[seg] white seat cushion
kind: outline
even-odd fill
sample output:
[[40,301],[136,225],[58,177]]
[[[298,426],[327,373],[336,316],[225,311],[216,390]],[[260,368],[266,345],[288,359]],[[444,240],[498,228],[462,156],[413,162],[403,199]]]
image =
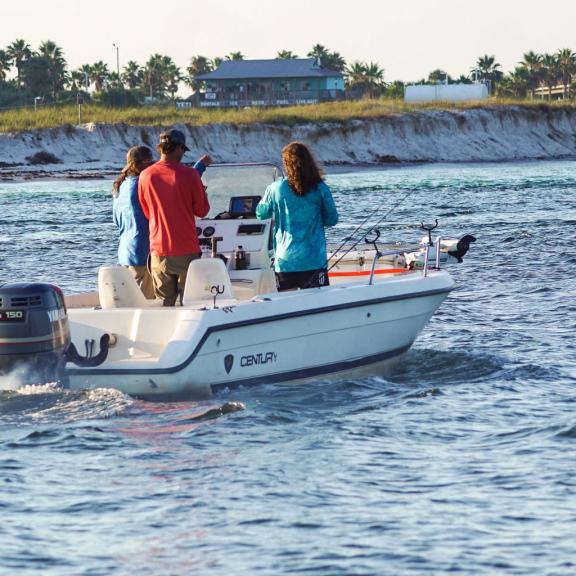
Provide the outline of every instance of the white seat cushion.
[[140,308],[147,307],[153,302],[146,299],[129,269],[123,266],[106,266],[100,268],[98,274],[98,288],[100,305],[103,309],[112,308]]
[[194,302],[209,300],[213,300],[217,288],[219,293],[216,300],[233,299],[232,287],[229,274],[225,264],[220,258],[202,258],[193,261],[189,264],[183,298],[183,305],[189,305]]

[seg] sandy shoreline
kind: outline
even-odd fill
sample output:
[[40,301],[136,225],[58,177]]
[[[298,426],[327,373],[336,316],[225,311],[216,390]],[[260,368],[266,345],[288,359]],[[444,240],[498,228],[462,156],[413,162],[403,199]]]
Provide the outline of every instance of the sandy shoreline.
[[[221,163],[269,161],[279,163],[281,148],[291,140],[300,140],[309,144],[328,173],[364,169],[377,169],[433,162],[494,162],[528,160],[576,159],[576,112],[568,109],[532,108],[511,107],[460,110],[427,110],[372,119],[352,120],[342,123],[329,123],[288,126],[282,125],[179,125],[186,135],[190,151],[188,158],[192,161],[206,152]],[[113,177],[121,169],[126,151],[130,146],[145,144],[153,148],[163,127],[95,124],[87,124],[19,133],[0,133],[0,182],[59,178],[68,180]],[[35,164],[38,160],[47,158],[55,163]]]

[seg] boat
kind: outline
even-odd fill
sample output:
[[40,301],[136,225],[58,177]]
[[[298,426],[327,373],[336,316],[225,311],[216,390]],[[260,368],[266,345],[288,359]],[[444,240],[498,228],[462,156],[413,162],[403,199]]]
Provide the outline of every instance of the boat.
[[[455,285],[453,279],[441,265],[455,245],[433,241],[429,229],[427,242],[406,253],[405,246],[380,247],[377,228],[364,244],[347,251],[340,246],[332,253],[331,286],[277,293],[273,269],[272,222],[255,219],[255,207],[266,186],[281,174],[276,166],[264,163],[209,167],[204,177],[212,208],[208,217],[197,221],[197,229],[204,257],[191,262],[181,305],[163,308],[156,300],[146,300],[127,268],[114,265],[99,268],[97,292],[65,296],[58,287],[43,283],[9,284],[0,287],[0,373],[25,366],[30,377],[54,379],[73,389],[114,388],[133,396],[153,400],[206,397],[221,389],[267,383],[308,382],[320,378],[339,378],[361,373],[377,373],[401,359]],[[414,255],[415,266],[407,262],[408,254]]]

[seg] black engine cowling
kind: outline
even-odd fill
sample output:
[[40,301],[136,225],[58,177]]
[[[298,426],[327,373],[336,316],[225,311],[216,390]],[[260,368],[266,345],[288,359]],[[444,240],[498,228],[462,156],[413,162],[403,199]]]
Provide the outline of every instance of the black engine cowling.
[[45,382],[60,380],[64,372],[65,354],[70,345],[70,329],[62,291],[57,286],[43,283],[13,283],[0,285],[0,374],[5,374],[17,368],[24,368],[31,374]]

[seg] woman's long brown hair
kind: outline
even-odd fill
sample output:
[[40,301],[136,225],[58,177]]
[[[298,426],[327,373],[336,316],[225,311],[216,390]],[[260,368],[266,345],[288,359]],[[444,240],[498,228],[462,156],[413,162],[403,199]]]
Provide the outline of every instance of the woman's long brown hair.
[[118,193],[121,185],[128,176],[138,176],[143,169],[148,166],[143,165],[144,161],[153,159],[152,150],[146,146],[135,146],[128,150],[126,158],[126,164],[122,170],[120,176],[113,182],[113,194],[115,197]]
[[321,171],[308,147],[303,143],[295,141],[290,143],[283,148],[282,153],[283,164],[289,184],[293,191],[299,196],[303,196],[313,189],[323,180]]

